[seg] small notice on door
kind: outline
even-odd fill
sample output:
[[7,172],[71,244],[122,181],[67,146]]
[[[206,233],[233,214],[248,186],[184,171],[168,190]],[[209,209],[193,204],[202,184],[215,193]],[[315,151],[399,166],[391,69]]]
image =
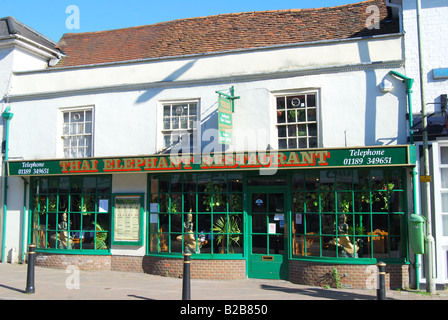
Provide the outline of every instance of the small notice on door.
[[269,223],[269,234],[275,234],[276,232],[276,223]]

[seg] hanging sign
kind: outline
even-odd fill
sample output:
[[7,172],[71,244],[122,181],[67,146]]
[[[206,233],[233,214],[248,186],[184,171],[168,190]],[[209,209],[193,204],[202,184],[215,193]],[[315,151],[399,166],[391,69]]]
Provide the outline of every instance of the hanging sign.
[[233,142],[233,137],[232,133],[233,125],[234,99],[235,100],[240,98],[234,96],[234,87],[230,87],[230,95],[219,91],[215,92],[219,94],[218,101],[218,141],[220,144],[231,145]]

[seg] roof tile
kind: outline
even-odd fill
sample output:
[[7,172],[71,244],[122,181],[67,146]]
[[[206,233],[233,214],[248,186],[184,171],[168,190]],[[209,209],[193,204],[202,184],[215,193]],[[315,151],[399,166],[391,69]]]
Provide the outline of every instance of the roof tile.
[[[64,67],[136,60],[236,50],[324,40],[343,39],[392,33],[398,32],[398,22],[387,20],[387,8],[383,0],[370,0],[359,3],[335,7],[314,9],[300,9],[224,14],[213,16],[184,19],[150,25],[97,32],[65,34],[58,43],[58,48],[66,55],[56,67]],[[369,30],[365,25],[371,13],[366,10],[369,5],[377,5],[380,9],[381,28]]]

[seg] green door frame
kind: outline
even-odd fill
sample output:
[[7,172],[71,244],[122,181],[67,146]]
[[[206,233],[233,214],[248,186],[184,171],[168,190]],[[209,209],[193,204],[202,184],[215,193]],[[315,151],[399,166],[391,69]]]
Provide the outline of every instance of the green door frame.
[[[291,208],[288,199],[288,190],[287,186],[276,186],[271,188],[261,187],[247,187],[247,229],[247,235],[246,239],[247,247],[247,274],[249,278],[255,278],[276,279],[289,280],[289,240],[290,212]],[[267,194],[284,194],[284,229],[283,241],[284,250],[283,254],[252,254],[252,219],[253,215],[252,211],[253,195],[258,193]],[[252,264],[257,265],[257,268],[260,268],[260,273],[251,272]],[[261,272],[266,269],[265,273]]]

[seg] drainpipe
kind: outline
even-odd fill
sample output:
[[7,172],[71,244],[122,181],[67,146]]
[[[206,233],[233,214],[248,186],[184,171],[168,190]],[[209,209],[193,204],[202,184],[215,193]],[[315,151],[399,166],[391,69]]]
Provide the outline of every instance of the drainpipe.
[[4,179],[4,196],[3,217],[3,221],[2,244],[2,251],[1,260],[4,264],[6,262],[5,258],[6,244],[6,233],[7,211],[7,199],[8,179],[8,175],[6,165],[8,160],[9,142],[9,123],[13,116],[13,113],[10,112],[11,107],[7,107],[5,111],[2,113],[2,117],[6,120],[6,127],[5,132],[6,130],[5,145],[5,157],[4,164],[5,162]]
[[[427,221],[426,248],[427,250],[425,255],[426,269],[426,291],[431,294],[436,294],[435,271],[435,240],[432,234],[432,222],[431,199],[431,187],[430,182],[423,182],[423,195],[425,199],[425,208],[421,208],[425,211]],[[417,8],[417,20],[418,42],[419,65],[420,73],[420,86],[421,102],[423,143],[424,163],[424,176],[430,176],[429,152],[428,139],[428,123],[426,105],[425,88],[424,69],[422,36],[421,19],[421,0],[416,0]]]
[[[406,91],[408,96],[409,116],[410,143],[410,144],[414,144],[413,116],[412,105],[412,88],[414,83],[414,79],[408,77],[402,74],[395,71],[390,71],[390,74],[400,79],[405,83],[406,87]],[[413,195],[413,200],[414,214],[418,214],[417,209],[417,177],[418,175],[417,168],[414,166],[412,170]],[[420,288],[420,277],[419,273],[420,265],[417,253],[415,256],[416,287],[418,291]]]

